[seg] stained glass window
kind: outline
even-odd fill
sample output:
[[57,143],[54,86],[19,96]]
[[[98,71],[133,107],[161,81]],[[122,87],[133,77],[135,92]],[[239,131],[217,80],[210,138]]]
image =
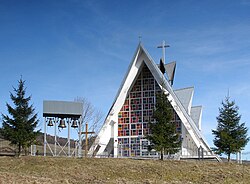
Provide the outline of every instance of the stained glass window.
[[[149,153],[147,149],[149,142],[145,139],[145,135],[149,134],[150,132],[148,124],[149,121],[153,121],[153,111],[155,104],[155,94],[159,92],[161,89],[155,80],[149,69],[144,65],[143,69],[137,78],[135,83],[126,99],[118,115],[118,141],[119,143],[118,152],[120,156],[128,157],[131,156],[145,156],[154,155],[157,153],[153,152]],[[176,113],[174,111],[173,117],[173,121],[176,122],[176,129],[178,133],[181,133],[181,121]]]

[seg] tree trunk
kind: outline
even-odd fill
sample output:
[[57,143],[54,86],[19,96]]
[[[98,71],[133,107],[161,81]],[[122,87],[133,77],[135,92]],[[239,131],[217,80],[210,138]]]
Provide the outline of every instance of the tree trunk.
[[161,151],[161,155],[160,160],[163,160],[163,148]]
[[230,152],[228,155],[228,162],[230,162]]
[[20,157],[21,153],[21,144],[19,142],[18,147],[18,157]]
[[26,146],[25,151],[25,156],[29,155],[28,154],[28,148]]

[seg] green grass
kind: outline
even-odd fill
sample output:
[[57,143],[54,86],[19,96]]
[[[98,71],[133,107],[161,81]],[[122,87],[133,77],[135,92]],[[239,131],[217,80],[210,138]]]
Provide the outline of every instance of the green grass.
[[31,156],[18,158],[12,157],[0,157],[0,183],[72,183],[151,183],[181,183],[185,184],[192,183],[209,183],[213,184],[228,183],[250,183],[250,165],[241,165],[230,163],[204,162],[200,161],[170,161],[148,160],[118,159],[98,159],[90,158],[84,159],[70,158],[32,157]]

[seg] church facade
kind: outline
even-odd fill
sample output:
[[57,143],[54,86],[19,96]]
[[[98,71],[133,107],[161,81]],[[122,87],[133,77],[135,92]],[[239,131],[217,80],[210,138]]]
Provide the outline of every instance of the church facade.
[[97,157],[105,156],[122,157],[154,157],[159,154],[155,151],[148,151],[148,146],[150,143],[145,137],[150,131],[148,122],[154,119],[152,117],[156,99],[155,97],[157,92],[162,91],[166,94],[168,94],[168,98],[173,108],[173,115],[172,120],[176,125],[176,131],[180,134],[180,138],[182,141],[182,145],[180,151],[175,156],[179,158],[195,158],[199,157],[208,158],[218,158],[211,150],[205,139],[201,133],[201,124],[202,106],[192,106],[192,102],[194,91],[193,87],[174,90],[172,87],[175,73],[176,62],[172,62],[167,64],[161,61],[159,65],[156,64],[142,44],[140,43],[137,48],[129,67],[103,125],[101,129],[89,151],[89,155]]

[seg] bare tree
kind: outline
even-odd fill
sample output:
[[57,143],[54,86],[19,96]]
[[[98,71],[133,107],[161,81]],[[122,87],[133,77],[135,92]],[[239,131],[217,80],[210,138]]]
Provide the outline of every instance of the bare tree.
[[[83,125],[86,125],[87,122],[89,126],[89,130],[95,132],[96,134],[99,130],[101,123],[101,122],[103,118],[103,113],[99,110],[95,109],[93,105],[85,98],[81,97],[76,97],[74,101],[83,103],[83,108],[82,119]],[[85,129],[85,126],[81,127],[84,129]]]
[[92,132],[98,133],[101,127],[101,124],[103,119],[103,115],[102,111],[98,110],[95,110],[93,118],[92,124],[90,128],[90,130],[94,131]]
[[[76,100],[74,101],[83,103],[82,122],[83,123],[82,130],[80,131],[84,131],[86,127],[86,124],[88,124],[88,131],[95,132],[87,135],[88,143],[88,144],[82,146],[86,149],[90,148],[93,143],[97,133],[98,133],[100,128],[103,117],[103,115],[101,111],[100,110],[96,110],[92,104],[85,98],[81,97],[78,97],[74,99]],[[86,140],[86,133],[84,137],[82,137],[82,141]],[[87,147],[87,148],[85,147],[86,145]]]

